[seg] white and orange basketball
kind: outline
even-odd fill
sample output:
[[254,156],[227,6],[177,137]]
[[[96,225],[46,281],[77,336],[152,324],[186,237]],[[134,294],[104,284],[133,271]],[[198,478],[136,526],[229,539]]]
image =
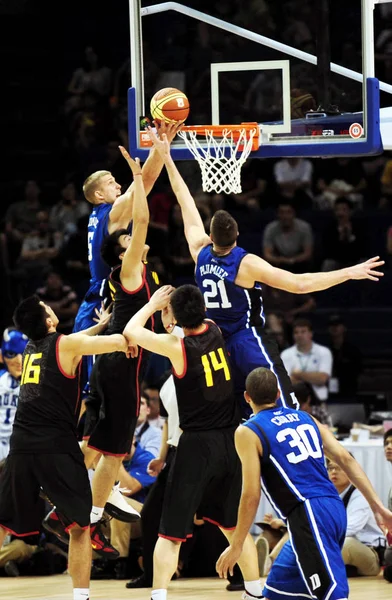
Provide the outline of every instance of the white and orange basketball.
[[164,88],[156,92],[151,100],[150,107],[151,114],[153,118],[159,121],[164,121],[168,123],[174,123],[180,121],[184,121],[188,116],[190,108],[189,102],[187,96],[177,88]]

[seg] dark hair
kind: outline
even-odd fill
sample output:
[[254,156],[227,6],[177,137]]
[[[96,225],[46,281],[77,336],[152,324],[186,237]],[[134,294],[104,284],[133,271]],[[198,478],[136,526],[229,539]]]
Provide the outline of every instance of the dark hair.
[[278,387],[277,379],[272,371],[263,367],[260,367],[253,370],[246,378],[245,387],[247,393],[255,405],[262,406],[260,405],[275,403],[277,399]]
[[292,327],[293,331],[294,331],[296,327],[306,327],[311,331],[313,331],[313,327],[311,321],[307,319],[303,318],[299,318],[295,320],[294,321]]
[[317,396],[313,389],[312,385],[307,382],[300,382],[293,385],[293,391],[300,405],[303,405],[307,400],[310,396],[310,401],[311,405],[320,405],[320,401]]
[[388,437],[392,437],[392,428],[388,430],[384,433],[383,440],[384,447],[386,445],[386,441]]
[[189,284],[185,284],[175,290],[170,297],[170,301],[174,316],[179,326],[194,329],[200,326],[203,322],[205,318],[205,305],[203,297],[200,291],[195,285]]
[[120,229],[107,236],[106,236],[101,245],[100,252],[102,258],[106,264],[112,268],[117,266],[121,263],[120,256],[125,250],[121,245],[119,240],[122,235],[128,235],[128,231],[125,229]]
[[353,208],[353,204],[351,200],[343,196],[340,197],[336,198],[334,205],[335,206],[342,204],[344,204],[348,206],[351,211]]
[[46,311],[44,306],[40,304],[41,300],[36,294],[27,298],[20,303],[15,310],[13,316],[13,320],[16,327],[30,339],[35,341],[44,338],[47,334],[48,330],[46,320],[49,316]]
[[234,218],[225,210],[218,210],[213,216],[211,223],[211,236],[215,245],[219,247],[231,247],[235,242],[238,235],[238,225]]

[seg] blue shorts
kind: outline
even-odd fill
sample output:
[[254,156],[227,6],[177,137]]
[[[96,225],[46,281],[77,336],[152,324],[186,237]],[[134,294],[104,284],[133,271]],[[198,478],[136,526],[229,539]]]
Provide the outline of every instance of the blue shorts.
[[[102,282],[98,282],[91,285],[83,301],[80,306],[75,319],[73,331],[75,333],[83,331],[97,324],[93,319],[96,317],[96,309],[100,309],[103,298],[100,294],[102,287]],[[81,390],[85,392],[87,387],[94,361],[94,356],[89,355],[83,357],[82,361],[81,384]]]
[[324,497],[307,500],[296,507],[288,517],[288,530],[291,538],[284,546],[276,559],[268,576],[263,591],[263,596],[269,600],[287,600],[289,596],[299,600],[308,600],[313,598],[319,600],[344,600],[348,598],[349,591],[345,567],[342,557],[341,552],[345,537],[347,522],[346,511],[341,500],[333,497]]
[[[233,373],[233,380],[236,396],[242,400],[245,387],[245,381],[248,374],[257,367],[264,367],[269,369],[276,375],[281,395],[279,404],[294,409],[298,408],[298,403],[295,397],[290,379],[281,359],[278,347],[275,340],[271,338],[260,328],[252,327],[241,331],[229,337],[225,340],[226,347],[228,352]],[[248,412],[242,415],[245,418],[249,418],[251,410],[244,400],[241,403],[242,412]]]

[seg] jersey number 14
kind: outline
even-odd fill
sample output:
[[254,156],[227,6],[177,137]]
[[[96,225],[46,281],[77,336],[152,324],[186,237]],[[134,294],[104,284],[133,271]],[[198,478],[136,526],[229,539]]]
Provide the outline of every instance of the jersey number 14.
[[[214,384],[212,371],[217,371],[223,369],[226,381],[230,380],[231,377],[229,368],[222,348],[218,348],[216,351],[212,351],[207,354],[202,355],[201,358],[202,364],[204,368],[206,383],[206,387],[212,387]],[[217,356],[218,353],[219,359]]]

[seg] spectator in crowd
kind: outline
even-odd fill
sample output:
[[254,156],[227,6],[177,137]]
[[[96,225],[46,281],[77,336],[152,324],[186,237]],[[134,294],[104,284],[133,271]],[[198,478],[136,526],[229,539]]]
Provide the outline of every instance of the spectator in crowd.
[[274,561],[289,538],[286,525],[282,519],[275,517],[271,514],[267,512],[261,522],[256,524],[262,529],[262,532],[255,542],[258,554],[259,568],[260,576],[263,577],[267,576],[271,568]]
[[77,229],[75,233],[72,233],[61,249],[59,259],[65,271],[66,278],[77,293],[78,299],[80,302],[89,288],[90,272],[88,259],[86,235],[87,228],[90,216],[86,215],[79,218],[77,222]]
[[347,329],[343,319],[340,315],[336,314],[330,317],[329,322],[330,348],[332,352],[333,360],[333,364],[332,375],[329,382],[329,388],[330,394],[345,398],[354,397],[358,387],[358,381],[362,368],[362,355],[359,348],[347,340]]
[[60,321],[56,329],[62,333],[71,333],[73,326],[75,317],[79,308],[79,304],[76,293],[69,285],[65,285],[60,275],[53,271],[47,274],[45,285],[37,289],[36,293],[43,302],[51,307]]
[[327,410],[328,390],[328,383],[332,373],[332,369],[333,361],[330,349],[313,341],[313,330],[311,322],[306,319],[299,319],[293,322],[293,335],[295,344],[281,353],[281,358],[293,384],[304,382],[311,384],[316,397],[321,401],[319,414],[322,423],[329,423],[329,419]]
[[66,239],[77,230],[77,222],[79,218],[85,215],[88,215],[90,211],[87,203],[82,200],[77,193],[75,184],[69,180],[62,188],[60,194],[60,199],[51,209],[49,215],[49,224],[52,231],[58,231],[62,233]]
[[[389,545],[385,552],[384,558],[385,562],[384,577],[387,581],[392,583],[392,533],[388,531],[387,538]],[[385,432],[384,437],[384,452],[387,462],[392,464],[392,429],[390,429]],[[392,505],[392,486],[388,496],[388,507],[391,511]]]
[[389,158],[385,164],[381,177],[381,185],[382,205],[385,206],[391,205],[392,191],[392,158]]
[[61,244],[62,240],[61,233],[49,231],[49,217],[47,211],[39,211],[37,214],[37,228],[25,237],[22,246],[18,267],[19,276],[22,280],[25,295],[35,290],[47,274],[51,268],[51,261],[57,257]]
[[347,526],[346,535],[342,550],[342,554],[348,576],[377,576],[380,570],[380,557],[385,552],[386,540],[384,535],[377,523],[369,504],[362,494],[351,483],[345,472],[334,462],[327,460],[327,468],[330,479],[337,490],[346,508],[347,516]]
[[292,324],[293,320],[299,317],[305,313],[310,313],[315,309],[316,303],[314,297],[309,294],[295,294],[269,286],[263,284],[263,308],[266,313],[277,311],[283,314],[285,322],[290,325]]
[[319,400],[314,391],[312,385],[306,382],[301,382],[293,385],[293,390],[299,403],[299,409],[309,413],[315,417],[320,421],[324,422],[330,426],[333,424],[330,418],[325,416],[325,408],[322,402]]
[[264,231],[263,244],[263,257],[273,265],[297,273],[309,271],[313,253],[313,236],[311,226],[301,219],[297,219],[294,206],[287,202],[281,202],[278,207],[277,219],[268,224]]
[[101,64],[100,57],[92,46],[86,46],[84,50],[84,57],[83,64],[73,72],[68,86],[68,93],[74,96],[78,96],[91,91],[103,98],[109,98],[111,90],[111,69]]
[[24,200],[12,203],[9,207],[5,216],[6,232],[9,237],[14,240],[22,241],[26,234],[32,231],[36,228],[37,220],[37,215],[42,208],[39,198],[41,191],[35,180],[28,180],[25,185],[24,190]]
[[359,161],[349,157],[340,157],[323,162],[316,185],[316,189],[321,193],[316,198],[316,205],[322,209],[332,209],[337,198],[344,197],[349,200],[357,207],[361,208],[363,203],[363,198],[367,188],[367,184],[363,168]]
[[288,325],[285,320],[284,314],[278,311],[271,310],[271,311],[265,313],[265,320],[266,318],[265,327],[266,333],[273,338],[274,338],[277,344],[279,352],[281,352],[290,346],[289,336]]
[[346,267],[360,261],[364,253],[364,235],[362,230],[358,224],[354,222],[352,216],[353,206],[350,200],[344,197],[340,197],[336,201],[334,206],[335,220],[325,232],[323,243],[324,261],[322,267],[322,271],[329,271]]
[[275,163],[273,171],[275,180],[281,197],[288,199],[297,209],[310,208],[312,205],[312,188],[313,166],[311,161],[303,158],[295,157],[290,158],[285,158],[280,160]]
[[11,539],[10,544],[5,544],[0,550],[0,576],[4,575],[9,577],[30,576],[44,576],[64,573],[67,568],[67,559],[63,552],[54,544],[50,543],[46,543],[43,547],[39,545],[27,543],[23,539]]
[[0,363],[0,460],[3,460],[9,454],[9,443],[18,402],[20,386],[20,381],[22,373],[22,355],[28,340],[25,335],[13,328],[7,328],[3,333],[1,344],[1,353],[0,357],[2,365]]
[[175,204],[172,209],[168,230],[168,254],[167,258],[168,264],[168,268],[173,285],[180,285],[183,283],[188,283],[194,279],[194,262],[189,250],[188,244],[184,232],[184,226],[182,217],[180,204]]

